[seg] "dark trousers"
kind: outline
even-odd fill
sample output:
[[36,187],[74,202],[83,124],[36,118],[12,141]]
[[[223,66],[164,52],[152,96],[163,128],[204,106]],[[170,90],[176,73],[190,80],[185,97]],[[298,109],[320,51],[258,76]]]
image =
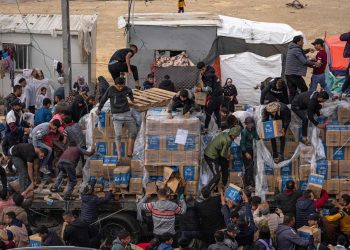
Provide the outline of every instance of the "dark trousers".
[[184,13],[184,7],[179,7],[178,12],[179,13]]
[[209,126],[210,121],[213,113],[214,113],[216,119],[216,123],[219,129],[220,127],[221,129],[221,121],[220,108],[223,102],[223,96],[215,96],[217,97],[212,97],[208,103],[205,109],[206,114],[205,123],[205,128],[206,130]]
[[12,161],[14,166],[15,166],[19,176],[19,184],[20,192],[22,193],[26,188],[29,184],[30,182],[29,178],[28,171],[27,163],[20,158],[18,157],[12,156]]
[[[245,172],[244,173],[244,182],[245,186],[254,186],[254,159],[253,161],[254,154],[253,149],[247,149],[246,151],[242,152],[242,155]],[[245,155],[245,153],[249,153],[251,155],[251,159],[248,159]]]
[[4,190],[8,191],[6,190],[8,189],[7,187],[7,177],[5,169],[2,167],[0,167],[0,178],[3,189]]
[[272,148],[273,154],[273,158],[276,158],[280,156],[283,158],[284,154],[285,144],[285,137],[283,136],[281,137],[280,138],[280,150],[279,154],[277,151],[277,147],[276,138],[272,138],[271,141]]
[[294,98],[298,93],[298,88],[300,92],[304,92],[308,91],[308,88],[302,76],[294,75],[286,75],[286,79],[289,92],[289,100],[291,104]]
[[303,137],[307,137],[308,131],[308,122],[307,111],[305,110],[299,110],[299,108],[294,106],[291,107],[291,108],[294,113],[302,120],[302,135]]
[[[115,79],[118,77],[120,77],[120,73],[124,72],[128,72],[128,68],[126,62],[116,62],[112,64],[110,64],[108,65],[108,69],[113,79]],[[134,80],[137,81],[139,80],[138,71],[137,67],[133,65],[131,65],[131,68]]]
[[59,162],[58,164],[60,171],[56,179],[54,186],[57,189],[65,176],[68,176],[68,185],[66,193],[63,195],[66,197],[70,196],[72,193],[77,182],[75,166],[73,164],[66,162]]
[[216,159],[212,159],[204,155],[204,157],[209,167],[209,168],[213,175],[213,177],[205,187],[207,189],[212,190],[216,187],[220,180],[220,176],[222,175],[222,179],[223,185],[226,185],[228,181],[228,174],[229,176],[228,169],[228,162],[226,158],[220,157]]
[[224,99],[224,101],[223,106],[226,107],[229,112],[235,112],[235,105],[233,101],[232,102],[229,96],[225,96]]

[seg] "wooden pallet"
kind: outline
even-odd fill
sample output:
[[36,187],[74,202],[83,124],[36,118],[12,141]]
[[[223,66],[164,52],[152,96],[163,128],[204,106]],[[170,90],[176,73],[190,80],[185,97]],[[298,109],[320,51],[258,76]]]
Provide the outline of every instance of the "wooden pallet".
[[[50,190],[54,183],[51,181],[45,180],[47,181],[42,181],[34,190],[34,198],[37,199],[43,199],[46,197],[51,198],[49,199],[59,200],[64,197],[64,193],[66,192],[67,188],[67,179],[64,179],[61,185],[62,189],[63,187],[63,192],[55,193],[51,193]],[[72,193],[73,196],[78,197],[79,197],[79,188],[82,182],[82,179],[78,179],[76,184]]]
[[145,90],[143,91],[135,89],[133,90],[134,98],[134,102],[129,102],[130,107],[131,107],[140,112],[146,111],[147,110],[153,107],[160,107],[168,105],[171,100],[175,94],[176,93],[156,88],[150,88],[152,89]]

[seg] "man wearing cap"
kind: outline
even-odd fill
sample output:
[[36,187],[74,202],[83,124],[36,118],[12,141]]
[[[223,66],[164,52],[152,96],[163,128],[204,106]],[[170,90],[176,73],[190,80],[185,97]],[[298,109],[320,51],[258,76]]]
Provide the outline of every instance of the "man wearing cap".
[[273,153],[273,158],[276,163],[280,162],[284,160],[285,138],[285,134],[288,128],[291,121],[291,112],[287,105],[281,102],[271,102],[263,109],[262,114],[262,122],[264,122],[270,120],[282,120],[283,136],[280,137],[280,151],[278,154],[277,149],[276,138],[272,138],[271,141]]
[[226,185],[228,180],[228,164],[229,148],[233,140],[240,135],[241,130],[241,126],[234,126],[227,132],[223,132],[218,135],[209,143],[205,149],[204,153],[204,157],[209,167],[209,168],[213,175],[213,178],[209,182],[209,183],[203,188],[212,191],[220,181],[220,173],[221,171],[223,185]]
[[317,54],[314,60],[312,60],[318,64],[313,65],[313,73],[311,78],[311,82],[309,87],[309,91],[312,92],[316,91],[318,82],[322,88],[328,93],[330,97],[334,97],[331,91],[328,87],[325,80],[325,71],[327,64],[327,54],[324,48],[324,40],[317,38],[312,44],[317,52]]

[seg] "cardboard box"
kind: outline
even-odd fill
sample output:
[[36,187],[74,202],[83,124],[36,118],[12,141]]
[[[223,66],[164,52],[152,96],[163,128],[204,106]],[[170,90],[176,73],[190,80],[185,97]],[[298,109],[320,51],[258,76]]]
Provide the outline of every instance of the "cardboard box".
[[275,184],[276,186],[275,177],[273,176],[266,176],[267,183],[267,187],[269,192],[275,192],[275,186],[276,188]]
[[14,180],[8,183],[9,186],[13,191],[18,192],[20,191],[19,180],[20,179],[15,179],[17,180]]
[[339,190],[340,194],[342,192],[348,194],[350,193],[350,180],[348,179],[340,179],[339,182]]
[[186,143],[183,148],[186,151],[199,151],[200,147],[200,143],[199,136],[191,134],[190,134],[187,136]]
[[157,187],[156,182],[150,182],[146,184],[146,195],[158,194],[157,193],[157,189],[158,191]]
[[276,169],[274,169],[274,167],[269,165],[266,163],[264,163],[264,174],[267,176],[274,176],[275,172],[274,174],[275,170],[277,172],[279,171]]
[[326,135],[327,134],[325,129],[320,129],[320,131],[319,138],[320,138],[322,142],[326,142],[326,138],[327,140]]
[[269,152],[272,152],[272,145],[271,141],[264,141],[264,144],[266,148],[267,148]]
[[311,165],[300,165],[299,168],[299,178],[301,181],[305,181],[309,179],[308,178],[311,173]]
[[242,196],[241,198],[242,193],[242,189],[239,187],[231,183],[230,183],[225,192],[225,198],[232,201],[237,204],[240,204],[242,201]]
[[142,194],[143,192],[142,182],[142,178],[130,178],[129,183],[129,193],[136,194]]
[[131,160],[131,176],[134,177],[143,176],[144,174],[144,167],[142,161],[138,160]]
[[89,172],[90,176],[94,176],[97,177],[101,176],[102,172],[103,161],[103,157],[97,156],[95,155],[91,157],[89,163]]
[[175,143],[176,136],[171,135],[167,135],[169,136],[166,136],[166,145],[165,149],[168,150],[173,151],[178,150],[178,145],[179,144]]
[[230,166],[229,165],[230,170],[232,170],[234,172],[242,172],[243,170],[243,160],[241,159],[234,159],[229,162]]
[[338,107],[337,112],[337,117],[338,122],[343,124],[349,122],[350,120],[350,110],[346,109],[347,108]]
[[333,126],[331,125],[327,127],[326,132],[326,142],[327,146],[340,146],[340,128],[337,126]]
[[102,169],[102,175],[105,179],[110,180],[113,178],[113,172],[116,167],[117,167],[118,159],[117,157],[113,157],[107,156],[105,157],[104,157]]
[[239,145],[234,142],[232,142],[230,148],[230,152],[233,157],[233,159],[242,159],[242,155],[240,145]]
[[334,195],[338,194],[340,191],[340,180],[338,179],[330,179],[326,181],[326,189],[329,194]]
[[[113,141],[115,141],[115,132],[114,128],[106,128],[106,130],[105,139],[110,142]],[[126,129],[124,128],[122,128],[122,138],[126,138],[127,136]]]
[[[161,165],[171,165],[172,161],[172,153],[171,151],[161,150],[159,152],[159,158],[158,163]],[[184,156],[185,155],[182,155],[182,159]]]
[[[117,147],[116,148],[116,144],[113,140],[113,142],[109,142],[109,151],[108,151],[110,155],[117,156],[118,156]],[[126,157],[126,143],[122,141],[121,144],[121,152],[122,156],[120,157]]]
[[336,177],[334,176],[339,176],[339,161],[337,160],[333,160],[329,161],[331,162],[331,178]]
[[182,165],[179,167],[180,177],[182,178],[186,181],[198,181],[199,175],[199,168],[198,166],[188,165]]
[[160,144],[160,136],[156,135],[149,135],[147,136],[146,137],[146,149],[149,150],[159,150],[161,149]]
[[270,121],[262,122],[260,126],[260,138],[263,139],[267,139],[274,138],[278,137],[283,136],[282,120],[272,120],[274,121]]
[[303,238],[309,240],[311,235],[313,236],[315,244],[316,243],[320,243],[321,241],[321,230],[319,228],[315,228],[307,226],[304,226],[298,229],[297,228],[298,234],[301,238]]
[[176,177],[169,179],[166,184],[169,189],[174,193],[176,193],[176,191],[180,183],[181,179],[175,178]]
[[283,176],[297,176],[298,172],[298,159],[294,159],[288,164],[280,168],[275,168],[274,170],[274,174],[276,177]]
[[38,235],[40,234],[34,234],[30,236],[29,237],[29,246],[32,247],[41,247],[42,245],[42,240],[40,236]]
[[171,161],[172,165],[178,165],[185,164],[185,152],[187,151],[172,151],[171,154]]
[[286,188],[286,184],[289,180],[293,180],[295,183],[296,184],[295,187],[296,189],[300,188],[298,186],[299,181],[298,178],[297,178],[293,176],[280,176],[282,177],[277,177],[276,180],[276,188],[279,192],[283,192],[285,189]]
[[[285,144],[284,156],[288,158],[291,158],[294,154],[299,143],[297,142],[287,141]],[[271,151],[272,153],[272,150]]]
[[236,172],[230,172],[229,177],[229,182],[241,188],[243,188],[243,184],[242,173]]
[[160,127],[160,120],[158,119],[147,119],[146,126],[146,135],[159,135]]
[[[323,175],[325,180],[331,178],[331,162],[326,160],[324,160],[316,162],[316,174]],[[350,174],[350,171],[349,172]]]
[[109,149],[108,142],[106,142],[98,141],[100,142],[96,142],[96,152],[102,155],[109,155]]
[[145,165],[153,165],[158,164],[159,160],[159,153],[158,151],[146,150],[145,151]]
[[324,180],[324,176],[316,174],[310,174],[308,178],[308,184],[307,189],[308,189],[312,190],[316,198],[319,198],[321,193],[322,187],[323,189]]
[[166,183],[167,183],[167,182],[172,176],[174,172],[173,168],[169,167],[163,167],[163,182]]
[[109,112],[102,111],[99,113],[98,120],[98,127],[105,128],[110,124],[109,120],[110,118]]
[[307,190],[308,182],[307,180],[303,181],[299,180],[299,189],[298,190],[302,193]]
[[198,193],[198,182],[196,181],[187,181],[186,184],[184,194],[187,195],[191,195],[196,196]]
[[339,172],[338,176],[344,177],[346,178],[350,178],[350,160],[340,160],[339,163]]
[[[342,146],[350,146],[350,129],[346,129],[348,130],[341,130],[340,133],[340,140],[339,145]],[[350,120],[350,117],[349,118]]]
[[[149,176],[158,176],[158,168],[160,167],[156,166],[145,166],[147,173],[148,171]],[[162,175],[163,177],[163,174]]]
[[128,187],[130,178],[130,166],[117,166],[113,171],[113,179],[117,187],[126,188]]
[[311,162],[311,160],[314,154],[314,150],[313,146],[302,146],[300,149],[300,163],[301,165],[310,164]]
[[346,153],[345,147],[327,147],[327,159],[330,160],[346,160],[346,158],[347,158],[345,153]]
[[206,105],[207,95],[207,93],[205,92],[197,92],[194,94],[195,98],[195,103],[199,105],[204,106]]
[[93,128],[93,141],[95,142],[99,141],[103,141],[106,137],[106,134],[107,132],[105,128]]

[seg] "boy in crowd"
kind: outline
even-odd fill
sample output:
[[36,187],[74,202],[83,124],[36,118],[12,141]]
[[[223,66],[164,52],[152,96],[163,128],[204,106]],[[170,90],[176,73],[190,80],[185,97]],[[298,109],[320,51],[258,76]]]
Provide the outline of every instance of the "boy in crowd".
[[244,172],[244,185],[247,187],[254,188],[254,162],[253,158],[254,156],[253,147],[253,143],[254,139],[259,141],[259,137],[256,130],[255,123],[254,119],[251,117],[247,117],[245,120],[245,128],[242,130],[241,137],[240,145],[242,152],[244,167],[245,171]]
[[42,107],[43,103],[43,101],[46,97],[47,89],[46,87],[42,87],[40,90],[40,94],[37,96],[36,103],[36,108],[38,109]]
[[133,103],[134,99],[132,91],[129,87],[125,86],[125,79],[119,77],[115,79],[115,85],[109,87],[103,97],[101,98],[99,106],[97,110],[97,114],[100,113],[107,99],[110,99],[111,109],[112,116],[115,133],[117,152],[118,161],[120,161],[122,156],[121,154],[122,152],[121,143],[122,127],[125,126],[128,131],[128,144],[127,148],[128,150],[127,154],[130,158],[132,155],[134,145],[134,141],[137,135],[137,130],[135,121],[131,113],[127,97],[129,97]]
[[42,107],[37,110],[34,117],[34,125],[36,126],[42,123],[44,123],[49,122],[52,118],[52,113],[50,109],[50,107],[52,103],[50,99],[49,98],[45,98],[43,101],[43,103]]
[[168,107],[168,118],[171,119],[173,118],[172,113],[172,112],[177,110],[179,108],[183,108],[183,115],[188,118],[193,111],[194,107],[194,102],[192,93],[188,90],[187,89],[183,89],[177,93],[172,99]]
[[174,83],[170,80],[170,76],[169,75],[165,75],[164,78],[164,80],[159,84],[159,88],[165,90],[173,92],[176,92],[176,89]]
[[143,90],[145,90],[150,89],[154,87],[154,75],[155,74],[151,73],[147,75],[147,79],[143,84]]

